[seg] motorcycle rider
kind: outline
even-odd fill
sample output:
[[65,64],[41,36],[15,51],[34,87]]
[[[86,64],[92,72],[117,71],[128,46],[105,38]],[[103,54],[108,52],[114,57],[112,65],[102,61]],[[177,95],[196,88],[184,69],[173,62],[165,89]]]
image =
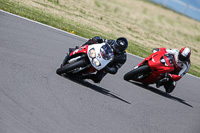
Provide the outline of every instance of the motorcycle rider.
[[153,53],[154,53],[158,51],[165,51],[169,54],[172,54],[174,56],[175,62],[175,67],[174,71],[169,73],[164,74],[164,78],[160,79],[156,84],[157,89],[158,88],[163,85],[164,85],[165,88],[167,93],[171,93],[174,89],[176,85],[176,81],[180,80],[189,70],[190,68],[190,59],[191,51],[188,47],[184,47],[179,50],[181,51],[179,51],[176,49],[159,48],[155,48],[153,49]]
[[[101,43],[105,42],[109,44],[113,50],[114,54],[114,59],[103,69],[99,71],[95,74],[91,74],[83,77],[85,79],[90,79],[94,81],[96,83],[100,83],[100,82],[104,76],[108,73],[112,74],[116,74],[118,70],[126,61],[127,57],[126,50],[128,46],[128,42],[126,38],[122,37],[119,38],[115,40],[107,40],[102,38],[98,36],[96,36],[90,39],[84,44],[81,46],[88,45],[89,45]],[[76,46],[76,48],[69,48],[69,51],[70,53],[76,49],[80,47]]]

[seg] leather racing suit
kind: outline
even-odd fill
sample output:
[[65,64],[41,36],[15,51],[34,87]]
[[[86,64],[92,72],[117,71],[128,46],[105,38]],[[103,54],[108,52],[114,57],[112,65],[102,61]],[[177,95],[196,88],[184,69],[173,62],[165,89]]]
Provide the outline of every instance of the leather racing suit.
[[165,51],[169,54],[172,54],[173,55],[175,60],[175,64],[174,71],[169,73],[165,79],[162,79],[160,80],[164,82],[162,83],[161,84],[156,87],[159,87],[160,85],[164,85],[164,86],[167,91],[169,91],[169,93],[173,91],[176,85],[176,81],[180,80],[189,70],[191,65],[190,63],[190,59],[186,61],[183,61],[185,62],[179,60],[178,57],[179,51],[176,49],[159,48],[155,48],[154,50],[153,48],[153,53],[157,52],[158,51]]

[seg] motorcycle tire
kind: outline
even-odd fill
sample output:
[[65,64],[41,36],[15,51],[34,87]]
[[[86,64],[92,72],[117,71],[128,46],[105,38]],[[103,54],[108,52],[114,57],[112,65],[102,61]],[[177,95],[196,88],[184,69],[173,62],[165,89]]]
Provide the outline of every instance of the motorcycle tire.
[[85,66],[86,65],[87,65],[86,61],[84,59],[80,59],[82,60],[79,60],[70,64],[68,64],[62,67],[57,69],[56,73],[59,75],[63,74],[64,73],[69,73],[67,72],[71,71],[76,68]]
[[124,75],[124,80],[128,81],[135,78],[140,74],[142,74],[148,72],[150,69],[148,65],[144,65],[142,66],[141,66],[137,68],[132,70]]

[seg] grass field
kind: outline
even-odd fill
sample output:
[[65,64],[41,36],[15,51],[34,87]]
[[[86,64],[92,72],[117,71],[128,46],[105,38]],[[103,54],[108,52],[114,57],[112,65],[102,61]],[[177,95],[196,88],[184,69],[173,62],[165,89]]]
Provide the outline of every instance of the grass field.
[[200,77],[200,22],[197,21],[182,15],[163,7],[148,1],[149,0],[78,0],[11,0],[0,0],[0,9],[32,19],[64,30],[81,36],[86,38],[90,38],[94,36],[101,36],[108,39],[115,39],[122,36],[126,37],[129,41],[128,52],[143,57],[149,56],[153,48],[160,47],[174,48],[179,49],[184,46],[188,47],[192,50],[191,61],[192,66],[189,73]]

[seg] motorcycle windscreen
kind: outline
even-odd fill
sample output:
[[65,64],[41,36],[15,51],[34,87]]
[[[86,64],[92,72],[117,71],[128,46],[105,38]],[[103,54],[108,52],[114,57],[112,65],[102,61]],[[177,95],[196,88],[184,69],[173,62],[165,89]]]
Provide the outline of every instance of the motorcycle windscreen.
[[174,61],[175,63],[174,59],[174,56],[170,54],[164,54],[164,58],[166,62],[167,66],[174,66]]
[[152,71],[157,74],[162,73],[170,72],[174,70],[172,59],[173,59],[172,57],[167,55],[168,54],[158,54],[157,56],[153,56],[149,61],[149,63],[148,61],[150,68],[151,66]]
[[108,60],[112,59],[114,56],[113,51],[110,46],[106,43],[106,44],[101,47],[100,52],[103,59]]

